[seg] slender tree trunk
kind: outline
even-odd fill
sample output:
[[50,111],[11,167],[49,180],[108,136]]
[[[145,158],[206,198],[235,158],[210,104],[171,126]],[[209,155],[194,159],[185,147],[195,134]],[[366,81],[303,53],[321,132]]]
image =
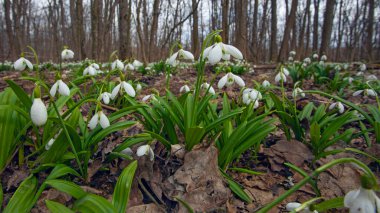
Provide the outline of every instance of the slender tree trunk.
[[319,23],[319,1],[321,0],[314,0],[314,12],[313,29],[313,52],[319,51],[318,50],[318,41],[319,37],[318,33]]
[[374,0],[368,0],[369,12],[368,11],[367,26],[367,37],[365,43],[366,41],[365,47],[366,45],[366,51],[368,55],[368,57],[367,55],[369,61],[372,61],[372,54],[373,50],[372,46],[373,34],[374,16],[375,3]]
[[155,53],[157,48],[156,44],[156,40],[158,28],[158,22],[160,11],[160,0],[154,0],[153,7],[153,18],[151,27],[150,31],[149,46],[149,53],[150,51],[149,57],[149,61],[152,61],[152,58],[153,54],[151,53]]
[[322,32],[322,38],[320,51],[320,55],[325,54],[326,54],[330,43],[330,41],[332,30],[334,15],[334,9],[336,4],[336,0],[328,0],[330,1],[326,1],[326,10],[324,16],[324,22]]
[[98,30],[99,24],[99,6],[100,0],[92,0],[91,3],[91,45],[92,45],[91,50],[91,55],[93,59],[98,59],[98,36],[99,28]]
[[[4,0],[4,15],[6,28],[7,34],[8,39],[9,49],[8,57],[15,58],[17,54],[14,50],[15,50],[14,43],[15,45],[15,37],[12,29],[11,12],[11,1],[9,0]],[[20,54],[19,52],[18,54]]]
[[229,0],[222,0],[222,33],[222,37],[224,42],[227,43],[229,42],[229,18],[228,20],[229,12]]
[[252,48],[250,48],[252,56],[252,60],[256,62],[257,60],[257,56],[258,38],[258,7],[259,1],[257,0],[255,0],[254,5],[253,19],[252,30]]
[[235,2],[235,18],[238,13],[240,18],[235,20],[236,25],[235,34],[235,40],[236,46],[242,53],[245,58],[247,54],[247,47],[248,43],[247,38],[247,6],[248,1],[246,0],[240,0]]
[[85,36],[83,14],[83,1],[81,0],[76,0],[76,14],[77,24],[75,27],[78,29],[76,30],[78,34],[77,34],[80,46],[80,59],[82,60],[86,58],[85,43]]
[[271,61],[275,61],[276,60],[277,50],[277,5],[276,0],[271,0],[271,31],[270,50],[270,59]]
[[341,60],[340,59],[340,52],[342,40],[343,35],[342,22],[342,16],[343,0],[340,0],[339,6],[338,21],[338,32],[337,45],[335,55],[335,61]]
[[281,61],[284,57],[285,53],[289,51],[288,49],[289,45],[290,32],[292,29],[294,24],[295,24],[297,5],[298,7],[298,0],[292,0],[292,3],[290,13],[286,23],[283,38],[282,43],[279,54],[278,55],[278,59],[276,60]]
[[199,29],[198,22],[198,11],[195,7],[198,5],[196,0],[192,0],[192,8],[194,12],[193,13],[193,23],[191,39],[192,39],[192,50],[193,54],[198,55],[199,51],[199,38],[198,27]]
[[[298,46],[297,53],[298,51],[298,56],[300,56],[302,57],[305,51],[305,45],[304,47],[305,42],[305,28],[307,28],[306,30],[309,31],[309,29],[310,28],[306,27],[307,22],[307,18],[309,15],[311,0],[307,0],[306,5],[305,11],[303,15],[302,25],[300,31]],[[307,46],[306,47],[307,49]]]

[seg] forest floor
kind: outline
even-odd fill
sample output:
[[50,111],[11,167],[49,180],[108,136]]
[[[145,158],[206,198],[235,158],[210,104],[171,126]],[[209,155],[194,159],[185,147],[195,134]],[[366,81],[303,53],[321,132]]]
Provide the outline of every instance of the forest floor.
[[[245,190],[248,195],[252,198],[253,202],[248,204],[239,199],[230,191],[217,166],[217,150],[212,146],[202,144],[189,153],[176,153],[169,156],[164,146],[158,143],[154,144],[155,160],[152,162],[142,157],[138,159],[138,167],[131,192],[128,212],[187,212],[173,197],[182,191],[190,192],[184,195],[186,201],[192,206],[202,206],[210,212],[254,212],[264,205],[272,201],[304,178],[300,175],[283,164],[289,162],[309,173],[315,168],[337,158],[352,157],[359,159],[368,165],[380,180],[380,165],[363,156],[348,152],[344,152],[313,162],[310,148],[305,144],[295,140],[287,141],[285,136],[279,127],[263,143],[256,157],[251,151],[243,154],[239,161],[234,163],[234,167],[246,168],[263,174],[255,175],[231,171],[227,171]],[[88,180],[73,179],[82,186],[84,190],[100,195],[110,200],[118,177],[123,169],[128,165],[129,161],[118,159],[108,162],[104,157],[127,137],[142,132],[142,125],[135,125],[125,131],[114,133],[100,144],[91,164],[88,169],[89,176]],[[318,177],[317,182],[321,197],[330,198],[343,196],[348,192],[359,187],[360,183],[359,179],[362,172],[355,165],[339,165],[323,173]],[[15,156],[14,161],[8,166],[2,175],[1,182],[4,189],[4,200],[6,204],[21,182],[29,175],[30,171],[26,165],[20,168]],[[140,100],[154,89],[159,91],[161,95],[165,94],[165,79],[164,75],[150,76],[143,76],[137,73],[129,77],[145,84],[142,91],[135,99]],[[44,200],[54,200],[69,206],[74,202],[71,197],[54,189],[49,189],[44,191],[32,212],[47,212]],[[318,196],[309,183],[289,197],[271,212],[285,212],[286,202],[302,202]],[[196,72],[191,69],[184,69],[174,74],[171,80],[170,89],[174,94],[179,94],[179,88],[185,84],[192,85],[196,78]],[[255,73],[246,73],[241,76],[250,88],[254,86],[253,80],[261,83],[265,79],[273,83],[275,73],[273,69],[255,69]],[[380,156],[380,144],[374,144],[369,148],[362,138],[357,138],[350,144],[338,143],[332,148],[339,149],[350,147],[356,148],[374,156]],[[35,86],[30,81],[20,80],[21,72],[0,72],[0,92],[7,86],[4,80],[11,79],[24,88],[30,94]],[[311,101],[315,103],[331,103],[329,99],[316,95],[309,94],[297,102],[300,108]],[[55,74],[44,72],[49,85],[53,84]],[[305,89],[320,89],[310,81],[303,84]],[[359,97],[353,97],[348,100],[361,105],[365,100]],[[232,97],[239,93],[238,88],[228,90],[227,94]],[[212,79],[214,74],[208,71],[206,75],[209,83]],[[291,98],[292,86],[288,85],[286,94]],[[174,179],[182,184],[182,189],[172,183]],[[188,178],[197,175],[196,179]],[[344,209],[338,212],[349,212]],[[46,178],[41,174],[40,179]],[[137,146],[131,149],[136,151]],[[210,184],[209,178],[213,179]],[[280,126],[279,121],[276,125]]]

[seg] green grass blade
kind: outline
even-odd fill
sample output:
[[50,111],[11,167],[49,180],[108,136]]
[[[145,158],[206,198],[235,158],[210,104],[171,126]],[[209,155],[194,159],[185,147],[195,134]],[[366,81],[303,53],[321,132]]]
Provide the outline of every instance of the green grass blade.
[[73,211],[64,205],[60,203],[53,201],[49,200],[45,200],[46,205],[50,212],[53,213],[74,213],[74,211]]
[[137,168],[137,161],[134,161],[126,167],[123,171],[119,177],[114,190],[112,201],[113,206],[115,207],[118,213],[122,213],[126,212],[127,204],[128,206],[129,197],[135,172]]

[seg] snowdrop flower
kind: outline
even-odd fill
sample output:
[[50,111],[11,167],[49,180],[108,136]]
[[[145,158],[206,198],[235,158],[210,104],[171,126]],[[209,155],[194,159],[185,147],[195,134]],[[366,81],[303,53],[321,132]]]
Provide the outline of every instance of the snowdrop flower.
[[[295,202],[291,202],[286,205],[286,210],[288,211],[292,211],[300,207],[302,204]],[[310,211],[309,207],[307,207],[299,212],[304,213],[319,213],[316,210],[312,211]]]
[[52,140],[51,138],[45,146],[45,149],[48,150],[50,149],[53,144],[54,144],[55,140],[53,137]]
[[366,72],[367,66],[366,68],[366,63],[365,65],[364,63],[360,65],[360,71],[364,72],[365,70]]
[[309,64],[311,63],[311,59],[308,57],[304,59],[304,63]]
[[329,106],[329,110],[331,110],[335,108],[338,109],[339,113],[341,114],[343,113],[345,109],[343,104],[340,102],[335,102],[333,103]]
[[287,76],[290,74],[287,68],[283,68],[283,71],[282,72]]
[[98,111],[98,112],[94,114],[90,121],[89,120],[88,126],[91,130],[95,129],[98,124],[104,129],[110,126],[110,123],[107,117],[102,111]]
[[362,71],[360,71],[356,73],[356,76],[363,76],[364,74],[364,72]]
[[14,65],[15,70],[19,71],[23,71],[27,67],[31,70],[33,70],[33,66],[31,62],[23,57],[20,57],[19,59],[15,61],[13,67]]
[[231,59],[231,55],[229,54],[223,54],[222,59],[226,61],[230,61]]
[[321,57],[321,61],[326,61],[327,60],[327,56],[326,55],[322,55]]
[[262,82],[262,86],[265,88],[270,87],[270,85],[271,85],[269,81],[265,80]]
[[317,60],[319,57],[319,55],[315,53],[316,54],[312,54],[314,55],[312,56],[314,60]]
[[342,80],[347,81],[351,84],[353,82],[354,78],[350,77],[346,77]]
[[115,97],[120,93],[118,92],[122,93],[123,91],[124,90],[129,96],[134,97],[135,97],[136,93],[134,89],[131,85],[131,84],[128,83],[124,81],[123,81],[115,87],[112,91],[111,98],[114,99],[115,99]]
[[129,63],[125,65],[124,70],[125,71],[130,70],[134,70],[134,66],[130,63]]
[[242,78],[234,74],[230,72],[224,76],[219,80],[218,85],[219,90],[225,86],[229,86],[233,84],[235,81],[240,87],[244,87],[245,85],[245,84]]
[[275,82],[277,83],[281,81],[283,81],[285,84],[286,80],[286,76],[283,72],[279,72],[275,77]]
[[[137,68],[143,66],[143,63],[137,60],[134,60],[132,64],[133,66]],[[151,69],[147,67],[146,69]]]
[[376,195],[374,191],[370,189],[366,189],[362,187],[359,188],[359,189],[351,191],[345,195],[344,200],[344,206],[350,209],[350,213],[361,213],[359,212],[368,213],[376,213],[380,211],[380,200]]
[[55,83],[54,83],[50,90],[50,95],[54,97],[56,95],[57,89],[59,93],[59,94],[65,96],[69,96],[70,94],[70,90],[68,86],[61,80],[59,80]]
[[254,103],[254,107],[255,109],[259,106],[259,102],[258,101],[262,99],[262,94],[258,91],[254,89],[246,88],[248,89],[243,90],[243,98],[242,96],[243,102],[244,104],[248,105],[253,102]]
[[185,93],[190,91],[190,88],[186,85],[182,86],[180,89],[180,93]]
[[87,75],[88,74],[92,76],[93,76],[99,73],[99,65],[95,63],[90,64],[87,68],[86,66],[85,70],[84,68],[83,75]]
[[294,58],[290,56],[289,58],[288,56],[288,61],[293,62],[294,60]]
[[136,86],[136,92],[137,92],[141,91],[142,87],[140,83],[139,82]]
[[203,58],[207,58],[209,63],[212,65],[213,65],[219,62],[222,58],[224,54],[228,54],[240,60],[243,59],[243,56],[241,52],[235,47],[231,45],[225,44],[222,41],[221,37],[219,36],[216,37],[217,42],[211,46],[206,48],[203,53]]
[[293,51],[290,51],[289,54],[292,58],[293,57],[297,54],[296,53],[293,49]]
[[369,81],[374,81],[378,80],[377,76],[375,75],[370,75],[365,78]]
[[122,70],[124,69],[124,65],[123,62],[122,62],[118,59],[117,59],[111,64],[111,68],[112,70],[117,69]]
[[142,98],[142,102],[146,102],[150,99],[155,100],[155,98],[153,94],[149,94],[151,95],[147,95]]
[[103,92],[100,96],[100,100],[101,98],[104,104],[109,104],[112,94],[108,92]]
[[154,153],[151,147],[149,146],[151,145],[145,145],[141,146],[138,148],[136,153],[138,157],[140,157],[144,155],[150,156],[149,157],[152,162],[154,159]]
[[120,152],[120,153],[130,156],[134,155],[133,154],[133,153],[132,149],[128,147],[128,148],[125,149]]
[[296,98],[299,94],[301,97],[305,97],[305,92],[304,94],[303,90],[298,87],[294,89],[292,93],[293,98]]
[[73,51],[66,48],[61,52],[61,56],[62,60],[68,60],[74,58],[74,53]]
[[210,89],[207,91],[213,95],[215,95],[215,91],[213,87],[211,86],[209,86],[211,85],[207,83],[203,83],[201,86],[201,88],[206,89],[204,90]]
[[359,90],[353,93],[353,96],[357,96],[363,93],[364,91],[364,95],[367,96],[375,96],[373,97],[377,96],[377,93],[372,89],[366,89],[362,90]]
[[170,57],[167,61],[167,62],[169,65],[173,65],[177,59],[177,58],[180,59],[182,58],[188,60],[192,60],[193,62],[194,58],[194,57],[192,53],[188,51],[186,51],[181,48],[180,50],[175,53],[171,56]]
[[32,122],[36,125],[39,126],[41,126],[45,124],[47,120],[48,115],[47,114],[47,110],[45,105],[41,99],[42,98],[35,98],[32,105],[30,113]]

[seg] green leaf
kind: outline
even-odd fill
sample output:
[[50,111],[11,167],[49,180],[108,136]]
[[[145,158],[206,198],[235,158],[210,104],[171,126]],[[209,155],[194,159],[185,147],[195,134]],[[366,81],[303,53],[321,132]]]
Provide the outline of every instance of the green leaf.
[[186,129],[185,136],[185,144],[186,150],[191,150],[193,147],[194,145],[199,144],[205,133],[205,129],[204,128],[199,126],[194,126],[196,127],[190,127]]
[[63,180],[55,179],[53,180],[47,180],[46,179],[45,184],[49,185],[54,188],[62,192],[66,193],[70,195],[76,199],[79,199],[83,197],[87,194],[81,187],[72,182]]
[[[90,145],[95,144],[102,140],[107,136],[112,133],[118,131],[125,129],[135,124],[137,122],[133,121],[124,121],[122,122],[115,123],[106,128],[96,132],[96,129],[92,131],[94,131],[93,135],[90,137],[88,137],[87,141]],[[97,127],[98,131],[101,127]]]
[[232,192],[236,195],[242,200],[247,203],[251,203],[252,201],[252,200],[242,188],[234,181],[230,179],[227,179],[227,181]]
[[26,213],[30,211],[34,204],[33,201],[37,190],[38,182],[36,177],[32,175],[31,175],[21,183],[21,184],[17,189],[8,203],[4,210],[4,213],[13,213],[17,212],[20,213],[24,212]]
[[319,212],[326,212],[326,211],[331,209],[344,207],[344,197],[336,197],[338,198],[333,198],[322,202],[318,204],[313,205],[314,210],[318,211]]
[[53,213],[74,213],[74,211],[73,211],[64,205],[60,203],[53,201],[49,200],[45,200],[46,205],[50,212]]
[[135,172],[137,168],[137,161],[134,161],[126,167],[121,174],[118,179],[115,188],[113,195],[112,202],[113,206],[116,208],[117,212],[122,213],[126,212],[127,204],[128,206],[129,197]]
[[171,147],[171,142],[167,140],[158,134],[155,133],[150,131],[144,131],[150,134],[152,138],[156,139],[157,140],[163,144],[167,149],[170,149]]
[[1,182],[0,185],[0,209],[1,211],[1,207],[3,202],[3,190]]
[[31,100],[25,91],[13,81],[11,80],[6,80],[6,81],[11,88],[25,107],[25,108],[30,109],[32,105],[32,101]]
[[51,172],[49,176],[48,176],[46,180],[50,180],[59,178],[68,174],[70,174],[74,175],[78,177],[80,177],[80,174],[75,171],[75,170],[70,167],[67,166],[63,164],[59,164],[55,166],[55,167]]
[[117,212],[113,205],[107,200],[105,198],[92,194],[88,194],[86,195],[75,202],[74,207],[75,210],[80,212],[93,213],[115,213]]
[[183,200],[178,197],[174,197],[174,199],[175,199],[181,204],[185,207],[188,212],[189,213],[194,213],[194,211],[191,207],[187,202]]
[[261,172],[257,172],[252,170],[241,168],[227,168],[230,170],[236,171],[249,174],[254,175],[261,175],[266,173]]

